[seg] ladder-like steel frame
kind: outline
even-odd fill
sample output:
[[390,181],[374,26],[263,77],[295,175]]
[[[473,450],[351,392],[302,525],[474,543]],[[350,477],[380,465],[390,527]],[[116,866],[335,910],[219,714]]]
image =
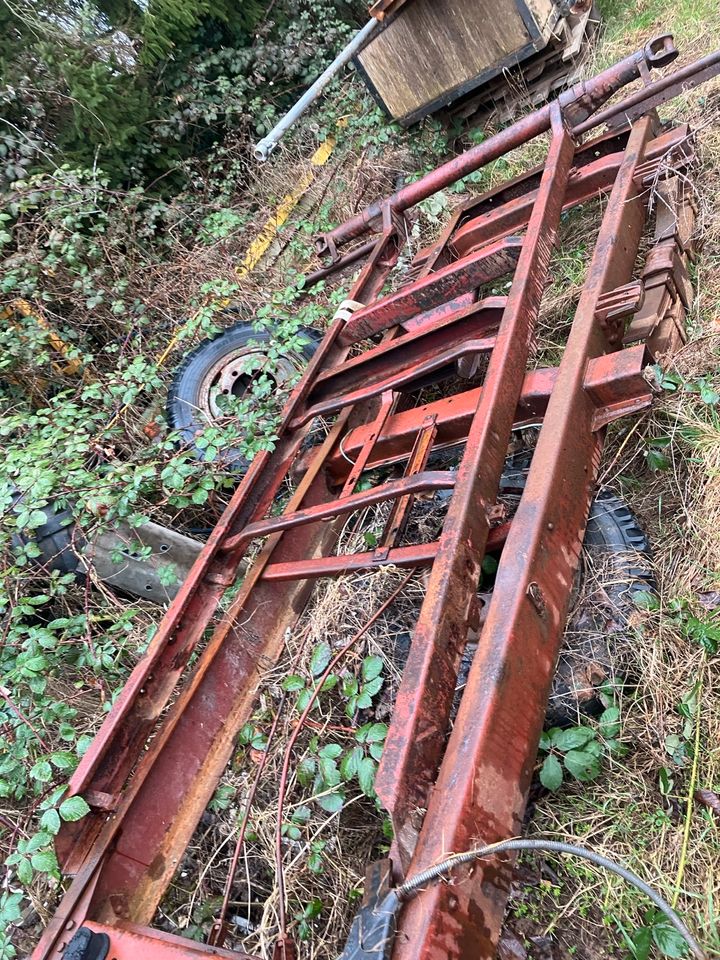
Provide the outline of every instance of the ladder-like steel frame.
[[[556,659],[608,421],[649,405],[652,392],[642,373],[647,361],[683,343],[683,316],[688,304],[687,266],[692,252],[693,205],[682,174],[692,157],[692,140],[685,125],[662,131],[651,107],[720,70],[720,53],[650,85],[648,71],[675,58],[670,37],[663,38],[326,235],[321,243],[338,270],[358,258],[337,248],[373,230],[378,232],[361,273],[285,407],[277,448],[257,456],[71,781],[70,793],[84,796],[92,810],[80,823],[64,824],[57,843],[61,866],[74,878],[32,959],[83,958],[80,931],[107,936],[108,958],[158,960],[245,956],[153,930],[149,925],[234,749],[237,732],[251,716],[263,670],[282,654],[286,630],[295,624],[317,579],[389,565],[429,568],[426,591],[394,711],[375,787],[396,828],[391,860],[395,880],[414,875],[448,853],[519,834]],[[431,887],[402,911],[394,960],[494,956],[508,890],[508,865],[492,861],[459,873],[460,883]],[[603,194],[608,201],[560,367],[528,371],[529,356],[562,212]],[[461,207],[436,245],[417,256],[401,289],[380,296],[404,243],[403,210],[548,129],[551,139],[545,165]],[[512,521],[493,527],[493,510],[512,429],[540,419],[543,423],[520,505]],[[469,627],[477,621],[477,585],[485,551],[503,550],[476,657],[449,737],[449,715]],[[348,557],[333,553],[345,518],[353,512],[388,500],[394,505],[378,548]],[[404,410],[397,402],[420,379],[450,368],[471,374],[480,356],[488,357],[483,384],[425,405]],[[397,545],[417,494],[451,489],[443,531],[433,543]],[[654,244],[639,277],[636,262],[653,188],[659,198]],[[363,470],[405,462],[403,476],[356,493]],[[265,540],[228,609],[217,611],[250,545]],[[430,452],[452,444],[465,444],[457,471],[427,469]],[[615,91],[639,76],[647,82],[640,94],[596,114]],[[333,419],[323,443],[305,450],[302,443],[317,415]],[[580,133],[615,118],[636,122],[580,144]],[[287,477],[300,477],[281,516],[270,515]],[[512,276],[507,297],[481,296],[483,285]]]

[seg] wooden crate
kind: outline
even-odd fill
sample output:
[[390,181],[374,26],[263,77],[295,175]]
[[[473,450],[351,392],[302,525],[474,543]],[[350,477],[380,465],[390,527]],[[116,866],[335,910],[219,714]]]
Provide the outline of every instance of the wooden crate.
[[562,18],[553,0],[410,0],[393,16],[388,16],[380,29],[356,56],[356,65],[373,93],[389,115],[407,125],[469,93],[546,47]]

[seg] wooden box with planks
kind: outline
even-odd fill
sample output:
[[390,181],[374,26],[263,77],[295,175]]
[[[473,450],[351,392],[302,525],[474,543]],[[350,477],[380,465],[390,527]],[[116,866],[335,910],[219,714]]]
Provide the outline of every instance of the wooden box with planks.
[[591,0],[414,0],[382,0],[382,26],[355,57],[355,64],[378,101],[389,115],[407,127],[426,115],[449,105],[470,115],[486,104],[507,106],[513,101],[532,104],[548,97],[552,91],[572,78],[578,56],[596,16]]

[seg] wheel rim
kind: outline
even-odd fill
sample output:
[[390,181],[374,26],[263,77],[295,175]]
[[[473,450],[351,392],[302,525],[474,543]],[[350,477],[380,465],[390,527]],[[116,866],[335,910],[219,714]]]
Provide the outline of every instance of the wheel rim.
[[[199,385],[198,407],[209,421],[217,421],[228,415],[222,410],[219,401],[222,396],[241,398],[246,395],[254,379],[263,372],[268,375],[276,388],[281,389],[294,377],[304,364],[298,356],[290,355],[271,361],[263,348],[241,347],[221,357],[207,372]],[[272,365],[272,370],[265,369]]]

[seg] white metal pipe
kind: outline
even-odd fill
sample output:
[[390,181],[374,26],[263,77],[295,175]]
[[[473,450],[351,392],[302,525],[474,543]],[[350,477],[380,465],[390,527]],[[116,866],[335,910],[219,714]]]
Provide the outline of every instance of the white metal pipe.
[[335,75],[354,55],[379,25],[379,21],[372,18],[355,36],[298,101],[263,139],[258,142],[254,149],[254,156],[259,161],[266,160],[278,142],[289,129],[316,98]]

